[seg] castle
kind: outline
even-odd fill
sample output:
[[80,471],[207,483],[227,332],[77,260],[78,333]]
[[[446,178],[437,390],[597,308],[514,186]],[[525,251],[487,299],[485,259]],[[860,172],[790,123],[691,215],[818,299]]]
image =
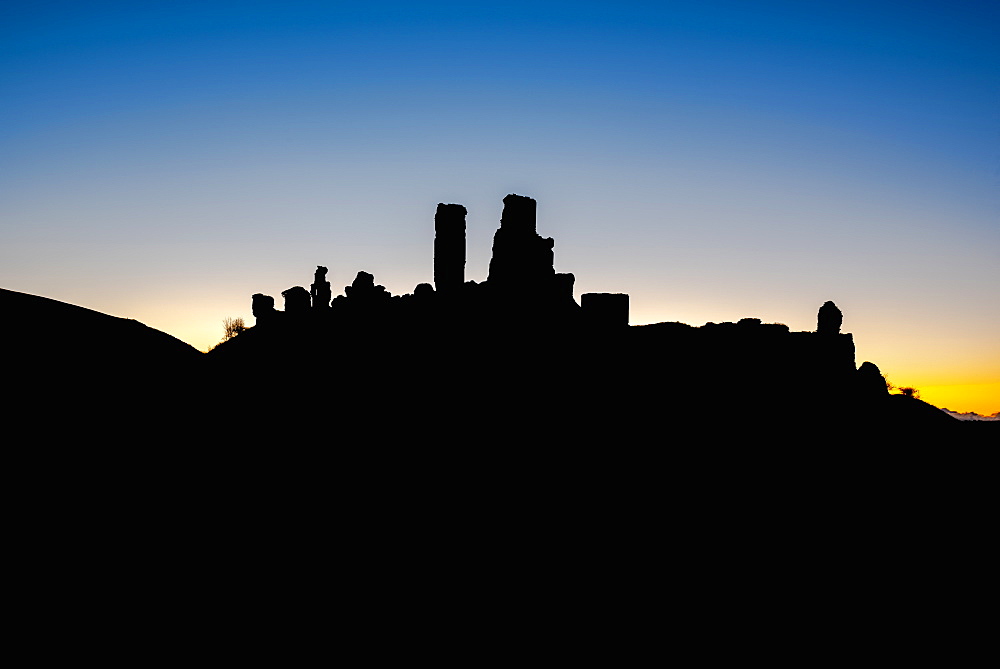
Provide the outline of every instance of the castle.
[[554,271],[553,239],[540,236],[536,228],[536,201],[513,193],[504,198],[500,228],[495,232],[488,278],[481,282],[466,279],[466,208],[458,204],[438,204],[435,218],[433,285],[421,282],[410,294],[394,296],[362,270],[341,295],[334,297],[325,267],[317,267],[310,289],[298,285],[282,292],[284,311],[275,310],[273,297],[255,293],[252,304],[257,326],[216,348],[212,355],[221,360],[251,365],[257,375],[268,375],[279,388],[305,385],[357,411],[374,411],[367,398],[390,395],[388,402],[398,410],[417,414],[443,405],[486,420],[504,407],[511,413],[530,406],[542,411],[560,411],[555,407],[575,405],[598,433],[628,415],[667,415],[708,416],[724,398],[739,397],[738,409],[744,417],[767,410],[808,411],[819,396],[842,412],[887,396],[885,381],[871,362],[856,368],[852,334],[841,333],[842,313],[831,301],[820,306],[815,332],[791,332],[786,325],[763,323],[757,318],[695,326],[673,322],[630,327],[628,294],[586,293],[578,304],[573,295],[574,275]]
[[628,296],[623,294],[591,293],[582,295],[580,305],[573,298],[574,274],[554,272],[553,238],[544,238],[536,231],[536,201],[530,198],[512,194],[505,197],[500,227],[495,234],[488,278],[482,283],[465,280],[466,250],[466,208],[459,204],[439,204],[435,216],[434,261],[434,284],[420,283],[410,295],[392,296],[383,286],[375,285],[373,275],[360,271],[352,284],[344,288],[344,295],[333,297],[330,283],[326,280],[327,268],[318,266],[310,290],[296,286],[283,291],[284,312],[275,311],[273,297],[261,294],[253,295],[253,313],[259,325],[285,316],[302,317],[309,312],[314,317],[363,313],[368,318],[388,318],[413,309],[430,309],[447,305],[450,311],[461,310],[464,318],[489,311],[520,321],[541,321],[549,324],[586,322],[611,326],[628,325]]

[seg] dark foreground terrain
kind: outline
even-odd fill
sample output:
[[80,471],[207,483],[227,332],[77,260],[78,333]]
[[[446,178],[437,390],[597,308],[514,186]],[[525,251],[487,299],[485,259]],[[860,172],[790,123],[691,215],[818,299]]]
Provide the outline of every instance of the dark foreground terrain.
[[921,637],[929,634],[953,659],[952,636],[989,634],[977,603],[988,594],[997,425],[963,423],[918,400],[887,394],[878,374],[841,362],[828,378],[809,355],[776,365],[753,355],[791,334],[751,323],[704,330],[673,324],[651,328],[563,328],[483,321],[474,326],[377,320],[351,326],[326,313],[259,324],[206,355],[143,325],[43,298],[2,291],[7,480],[12,502],[7,531],[16,617],[11,627],[39,656],[58,652],[124,659],[254,655],[281,663],[333,640],[337,656],[393,657],[523,657],[538,637],[560,646],[559,655],[643,662],[653,646],[669,656],[789,658],[870,656],[872,641],[935,656]]
[[809,356],[778,365],[767,351],[783,338],[754,332],[760,325],[721,327],[707,333],[679,324],[612,329],[529,327],[514,323],[478,323],[478,337],[452,335],[451,323],[377,321],[357,326],[305,318],[250,329],[207,354],[140,323],[40,297],[0,289],[0,308],[6,316],[3,337],[7,420],[30,427],[26,439],[46,443],[92,435],[104,444],[172,444],[182,447],[235,448],[254,445],[331,447],[348,458],[365,449],[458,447],[470,453],[481,447],[500,447],[504,455],[548,449],[689,449],[696,446],[896,446],[908,439],[913,444],[991,443],[1000,425],[957,420],[919,400],[874,391],[853,367],[836,383],[810,381],[809,366],[820,364]]

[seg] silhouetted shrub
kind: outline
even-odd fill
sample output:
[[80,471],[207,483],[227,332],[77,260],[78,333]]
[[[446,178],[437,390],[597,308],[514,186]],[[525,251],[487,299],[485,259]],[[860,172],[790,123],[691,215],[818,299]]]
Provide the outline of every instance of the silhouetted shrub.
[[227,318],[223,320],[224,328],[224,336],[222,341],[226,341],[240,334],[246,330],[245,322],[241,316],[236,318]]

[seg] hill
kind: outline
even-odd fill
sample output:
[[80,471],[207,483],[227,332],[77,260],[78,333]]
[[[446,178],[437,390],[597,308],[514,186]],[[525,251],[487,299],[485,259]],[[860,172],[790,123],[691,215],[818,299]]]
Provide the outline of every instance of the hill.
[[188,363],[202,356],[198,350],[168,334],[131,319],[122,318],[44,297],[0,289],[0,313],[4,314],[5,326],[0,336],[5,351],[16,354],[21,361],[32,365],[82,367],[97,365],[120,369],[140,370],[147,367]]
[[31,416],[52,426],[69,417],[92,420],[105,411],[113,424],[137,424],[149,416],[150,408],[178,396],[198,372],[205,354],[172,336],[131,319],[121,318],[44,297],[0,289],[0,312],[4,317],[0,337],[0,348],[3,352],[6,385],[12,391],[6,402],[8,408],[15,408],[13,415]]

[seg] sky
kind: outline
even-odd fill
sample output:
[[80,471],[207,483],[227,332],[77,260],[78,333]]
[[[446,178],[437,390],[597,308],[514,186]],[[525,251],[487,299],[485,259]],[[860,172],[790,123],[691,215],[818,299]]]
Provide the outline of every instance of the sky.
[[432,280],[433,217],[437,202],[458,202],[469,208],[467,279],[484,280],[505,194],[516,193],[538,199],[538,232],[555,238],[556,271],[576,274],[576,292],[628,292],[633,324],[676,320],[696,325],[754,317],[812,331],[820,304],[831,299],[844,311],[844,331],[854,333],[858,364],[869,359],[895,384],[914,386],[935,406],[990,415],[1000,408],[1000,2],[853,1],[463,2],[147,1],[2,3],[0,14],[0,286],[142,321],[206,351],[221,339],[224,317],[252,318],[249,296],[309,284],[316,265],[327,265],[335,294],[363,269],[395,295]]

